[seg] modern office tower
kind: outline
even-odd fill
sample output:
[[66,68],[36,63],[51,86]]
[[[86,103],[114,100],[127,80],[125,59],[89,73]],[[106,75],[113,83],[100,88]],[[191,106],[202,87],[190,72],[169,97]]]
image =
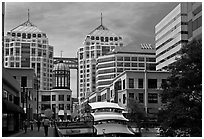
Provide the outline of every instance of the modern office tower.
[[169,65],[176,61],[176,59],[178,52],[184,44],[185,45],[188,41],[188,23],[187,18],[188,20],[187,13],[187,3],[181,3],[177,6],[166,16],[155,26],[155,31],[156,59],[157,64],[156,69],[157,70],[162,70],[166,68]]
[[39,99],[40,105],[40,113],[45,113],[46,108],[47,109],[51,109],[53,111],[54,115],[53,119],[54,118],[56,119],[60,118],[62,120],[71,120],[72,106],[72,92],[70,89],[70,70],[68,65],[66,64],[61,60],[57,65],[56,63],[53,69],[53,88],[50,90],[45,90],[41,91]]
[[116,47],[113,51],[106,55],[97,58],[96,73],[96,81],[97,91],[99,91],[104,88],[109,86],[112,82],[114,78],[124,71],[129,70],[137,70],[135,71],[142,70],[156,70],[155,48],[150,45],[152,44],[140,44],[136,45],[129,45],[122,47]]
[[34,68],[35,72],[40,83],[40,90],[47,90],[51,89],[52,85],[52,80],[53,58],[53,46],[48,45],[48,39],[47,35],[36,27],[36,26],[31,23],[28,15],[28,20],[24,23],[14,28],[7,32],[7,34],[4,39],[4,67],[17,68]]
[[200,2],[188,2],[187,5],[188,22],[188,40],[191,41],[193,39],[202,39],[202,3]]
[[85,98],[92,92],[96,91],[96,60],[99,56],[103,56],[110,52],[111,51],[117,46],[123,47],[122,38],[111,31],[106,27],[102,24],[102,18],[101,21],[101,25],[100,25],[95,29],[88,34],[85,38],[85,40],[82,47],[79,48],[77,53],[78,57],[79,66],[79,81],[79,101],[81,101]]

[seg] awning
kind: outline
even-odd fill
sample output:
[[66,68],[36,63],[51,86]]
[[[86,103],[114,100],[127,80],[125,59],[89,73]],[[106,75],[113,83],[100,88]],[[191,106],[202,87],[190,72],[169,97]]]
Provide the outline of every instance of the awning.
[[130,131],[128,127],[127,126],[127,125],[112,123],[104,123],[106,124],[102,124],[94,125],[94,126],[97,130],[97,135],[109,134],[113,133],[111,134],[115,133],[122,134],[120,133],[125,134],[130,134],[134,135],[134,133]]
[[23,107],[22,109],[20,106],[19,106],[8,101],[4,100],[3,99],[2,105],[2,109],[3,113],[24,113]]
[[58,115],[64,115],[64,110],[60,110],[58,113]]

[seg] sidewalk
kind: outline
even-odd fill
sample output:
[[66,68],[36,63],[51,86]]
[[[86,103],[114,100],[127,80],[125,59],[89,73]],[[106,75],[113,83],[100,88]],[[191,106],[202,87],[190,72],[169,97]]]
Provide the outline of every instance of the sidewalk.
[[[33,131],[29,128],[27,129],[27,133],[24,132],[24,130],[19,132],[19,133],[14,134],[14,135],[8,137],[45,137],[44,131],[44,127],[41,126],[40,130],[38,133],[37,127],[34,127]],[[48,133],[48,137],[55,137],[54,132],[54,127],[49,127]]]

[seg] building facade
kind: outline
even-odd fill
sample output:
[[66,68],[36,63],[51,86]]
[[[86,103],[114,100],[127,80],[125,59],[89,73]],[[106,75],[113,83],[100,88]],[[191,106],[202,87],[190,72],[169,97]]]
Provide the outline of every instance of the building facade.
[[177,57],[179,57],[178,53],[182,46],[186,45],[186,44],[194,39],[202,39],[202,3],[200,2],[184,2],[186,3],[181,3],[176,7],[165,17],[156,25],[155,30],[156,53],[157,70],[162,70],[166,68],[169,65],[175,62]]
[[98,102],[105,101],[110,102],[117,103],[122,107],[125,109],[125,113],[129,113],[128,104],[130,100],[131,99],[136,101],[134,102],[138,103],[138,105],[142,107],[147,114],[147,116],[156,118],[156,116],[158,112],[162,107],[162,103],[160,95],[162,92],[161,84],[166,81],[166,80],[170,75],[170,73],[166,71],[148,71],[142,70],[144,71],[125,71],[118,75],[109,86],[104,88],[98,92],[93,92],[95,93],[90,94],[86,101],[91,102]]
[[71,120],[72,110],[72,92],[70,89],[70,71],[69,66],[62,61],[58,61],[60,62],[54,66],[53,71],[53,88],[50,90],[44,90],[40,91],[40,95],[39,99],[40,105],[40,113],[43,114],[45,113],[45,110],[50,109],[52,110],[53,114],[53,118],[57,119],[66,120]]
[[187,18],[188,20],[187,11],[187,3],[181,3],[177,6],[166,16],[155,26],[155,38],[156,56],[156,60],[157,64],[156,69],[158,70],[162,70],[166,68],[169,65],[175,62],[178,55],[178,53],[182,46],[186,44],[188,41],[188,23]]
[[13,133],[20,130],[21,129],[23,129],[23,120],[25,117],[25,113],[23,109],[20,105],[20,86],[19,82],[15,79],[13,77],[11,73],[6,70],[8,69],[2,68],[2,136],[4,137],[8,136]]
[[26,118],[29,120],[34,120],[32,119],[37,118],[38,111],[37,110],[38,101],[37,100],[38,96],[37,79],[36,75],[34,71],[34,69],[30,68],[6,68],[9,73],[17,80],[20,85],[21,89],[20,87],[19,97],[20,95],[19,101],[20,99],[20,105],[24,110],[26,114]]
[[97,84],[96,90],[99,91],[104,88],[110,85],[114,79],[116,77],[121,73],[124,71],[129,70],[156,70],[155,48],[150,45],[152,44],[140,44],[138,45],[130,45],[123,47],[116,47],[113,51],[106,55],[97,58],[96,71],[96,86]]
[[79,48],[77,53],[78,57],[78,64],[79,62],[78,69],[79,75],[78,79],[79,85],[79,104],[90,94],[95,91],[96,91],[96,59],[101,56],[105,55],[111,51],[117,46],[123,47],[122,38],[114,33],[104,26],[101,21],[101,25],[99,26],[88,34],[85,39],[82,47]]
[[188,22],[188,40],[190,41],[194,39],[202,39],[202,3],[200,2],[188,2],[187,5]]
[[53,46],[50,46],[48,42],[48,38],[46,34],[40,30],[34,25],[30,22],[29,18],[28,16],[28,20],[24,23],[14,28],[7,32],[7,34],[4,38],[4,67],[15,68],[32,68],[34,69],[38,79],[40,83],[40,90],[47,90],[51,89],[52,85],[52,80],[53,58]]

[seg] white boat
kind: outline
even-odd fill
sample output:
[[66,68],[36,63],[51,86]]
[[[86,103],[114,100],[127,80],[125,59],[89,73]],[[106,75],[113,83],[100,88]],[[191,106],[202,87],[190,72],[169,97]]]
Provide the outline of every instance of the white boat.
[[94,126],[97,131],[97,136],[112,136],[116,137],[121,136],[125,137],[130,136],[134,136],[135,134],[133,130],[130,129],[132,128],[128,128],[127,123],[129,120],[125,118],[122,114],[122,111],[124,111],[124,108],[120,107],[119,105],[115,103],[105,102],[96,102],[92,103],[88,103],[91,107],[91,115],[93,116],[94,120]]

